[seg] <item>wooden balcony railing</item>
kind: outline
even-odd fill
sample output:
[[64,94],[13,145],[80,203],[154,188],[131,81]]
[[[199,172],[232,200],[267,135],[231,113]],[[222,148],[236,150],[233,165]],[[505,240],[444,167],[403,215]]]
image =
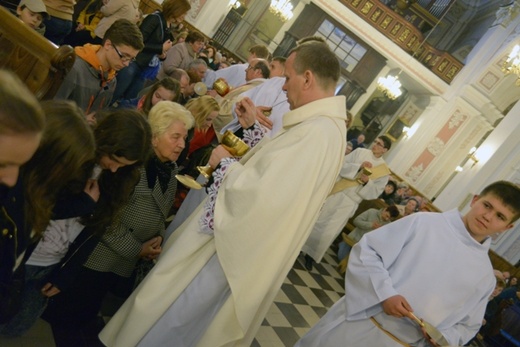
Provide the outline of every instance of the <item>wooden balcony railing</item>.
[[372,26],[389,38],[402,49],[431,70],[432,72],[446,82],[450,84],[464,65],[459,61],[448,53],[437,49],[424,41],[424,36],[419,30],[397,13],[378,0],[340,0],[340,2],[354,12]]

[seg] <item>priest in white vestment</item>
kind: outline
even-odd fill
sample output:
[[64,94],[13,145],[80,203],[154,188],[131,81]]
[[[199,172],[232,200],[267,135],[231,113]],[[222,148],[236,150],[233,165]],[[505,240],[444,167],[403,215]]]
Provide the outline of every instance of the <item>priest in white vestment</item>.
[[224,78],[231,87],[234,88],[242,85],[246,83],[246,73],[245,71],[253,59],[264,59],[268,60],[269,54],[270,54],[266,46],[262,45],[256,45],[249,48],[248,62],[241,64],[235,64],[223,69],[218,70],[214,71],[212,79]]
[[[210,164],[215,167],[214,182],[208,189],[208,198],[168,240],[157,264],[99,335],[101,340],[108,346],[144,346],[148,347],[172,345],[185,346],[249,346],[318,216],[320,208],[333,186],[340,169],[346,144],[345,137],[346,102],[343,96],[333,96],[339,73],[339,64],[333,52],[324,43],[307,43],[294,49],[287,59],[284,88],[292,110],[283,116],[283,129],[273,138],[265,137],[238,162],[220,145],[212,153]],[[254,139],[260,127],[256,121],[254,104],[247,98],[237,105],[238,116],[244,129],[244,134]]]
[[246,69],[246,83],[233,89],[221,98],[218,94],[215,98],[219,104],[220,108],[218,116],[212,121],[214,130],[219,141],[221,141],[222,135],[221,129],[233,120],[233,115],[232,110],[237,101],[241,99],[243,94],[249,90],[258,86],[265,82],[269,77],[269,63],[265,60],[256,58],[251,60]]
[[[337,183],[321,209],[320,215],[308,239],[302,249],[306,256],[306,266],[308,270],[312,270],[312,260],[320,262],[326,251],[341,232],[348,220],[355,212],[359,204],[363,200],[377,199],[383,191],[388,181],[390,172],[382,156],[391,148],[391,140],[384,135],[376,139],[370,149],[359,148],[345,156],[343,166],[340,172]],[[370,175],[363,174],[363,167],[373,171]]]
[[[266,80],[255,87],[244,92],[240,97],[249,97],[257,107],[257,117],[265,131],[265,136],[274,137],[282,128],[283,123],[282,121],[283,115],[290,110],[286,95],[282,88],[285,82],[285,77],[274,77]],[[206,193],[204,189],[191,189],[182,203],[172,222],[167,228],[165,232],[165,240],[167,240],[170,236],[191,214],[206,197]],[[228,130],[234,133],[241,128],[236,112],[232,109],[234,119],[227,125],[222,128],[221,134]],[[201,175],[196,180],[203,185],[207,179]],[[270,114],[267,118],[262,114],[262,110],[269,110]]]
[[[271,72],[270,77],[263,82],[241,94],[239,98],[246,97],[251,99],[257,108],[257,119],[263,127],[265,131],[265,136],[274,137],[282,128],[283,123],[282,121],[283,115],[290,110],[285,92],[282,88],[285,83],[285,78],[283,75],[285,68],[285,59],[282,67],[278,66],[274,77],[273,70],[270,65]],[[183,201],[172,222],[165,231],[165,240],[167,240],[170,236],[191,214],[206,197],[205,190],[190,189],[189,193]],[[233,103],[232,112],[233,120],[223,127],[220,131],[220,136],[228,130],[234,133],[241,129],[241,126],[235,111]],[[203,185],[206,180],[205,176],[199,175],[196,181]],[[274,58],[271,64],[276,62]]]
[[384,226],[364,235],[351,251],[345,279],[345,294],[313,328],[297,343],[296,347],[334,347],[338,346],[361,347],[438,346],[437,342],[426,339],[418,324],[410,318],[410,312],[429,323],[441,333],[445,340],[444,345],[462,346],[475,336],[481,325],[488,299],[495,287],[496,282],[488,252],[491,241],[489,236],[509,230],[520,214],[520,187],[509,182],[498,181],[485,188],[480,195],[473,198],[470,210],[463,217],[457,209],[442,213],[416,213]]

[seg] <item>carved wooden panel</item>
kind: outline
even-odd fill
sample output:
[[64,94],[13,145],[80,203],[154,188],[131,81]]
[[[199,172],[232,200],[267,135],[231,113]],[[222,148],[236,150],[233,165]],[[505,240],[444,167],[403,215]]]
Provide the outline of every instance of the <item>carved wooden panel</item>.
[[57,47],[34,30],[25,25],[14,16],[3,8],[0,7],[0,67],[11,70],[17,74],[38,99],[44,99],[52,98],[61,84],[65,75],[69,71],[73,64],[75,59],[75,55],[72,48],[68,46]]
[[420,30],[400,15],[385,5],[381,2],[373,0],[340,0],[341,3],[356,13],[368,23],[386,36],[401,48],[430,69],[430,70],[447,83],[451,83],[454,78],[464,65],[448,53],[437,49],[424,41],[424,37]]

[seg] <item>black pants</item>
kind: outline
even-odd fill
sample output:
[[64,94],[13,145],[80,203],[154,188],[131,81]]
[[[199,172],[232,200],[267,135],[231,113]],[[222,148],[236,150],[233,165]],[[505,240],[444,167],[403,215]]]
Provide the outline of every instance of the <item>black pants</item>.
[[110,272],[101,272],[82,267],[73,286],[65,291],[51,298],[47,308],[42,317],[53,325],[70,326],[79,326],[95,320],[100,309],[104,298],[108,291],[113,287],[123,278]]

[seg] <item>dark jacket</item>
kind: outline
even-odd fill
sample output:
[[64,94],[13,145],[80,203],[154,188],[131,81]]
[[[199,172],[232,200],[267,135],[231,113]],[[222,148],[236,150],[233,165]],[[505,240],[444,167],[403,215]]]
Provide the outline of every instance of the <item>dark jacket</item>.
[[140,27],[143,36],[144,46],[143,50],[136,56],[136,62],[139,67],[144,68],[148,66],[154,55],[161,55],[163,52],[163,43],[168,40],[174,40],[167,25],[166,19],[164,17],[162,12],[155,12],[145,17]]
[[[24,210],[23,187],[19,179],[17,185],[11,188],[0,186],[0,284],[4,284],[9,283],[12,277],[16,260],[27,248],[30,243],[30,231],[25,227]],[[4,299],[0,297],[0,301]]]

